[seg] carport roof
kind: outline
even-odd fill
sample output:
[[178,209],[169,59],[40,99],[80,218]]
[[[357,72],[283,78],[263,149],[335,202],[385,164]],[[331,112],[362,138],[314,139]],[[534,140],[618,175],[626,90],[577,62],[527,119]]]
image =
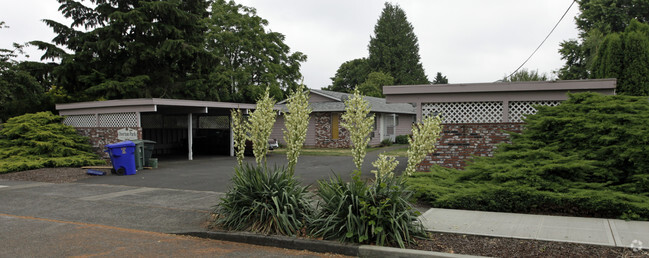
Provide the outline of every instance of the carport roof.
[[146,99],[128,99],[84,102],[61,104],[56,104],[56,108],[61,115],[74,115],[87,114],[110,113],[133,112],[158,112],[162,109],[177,113],[207,113],[209,109],[255,109],[256,105],[247,103],[217,102],[207,101],[172,99],[152,98]]

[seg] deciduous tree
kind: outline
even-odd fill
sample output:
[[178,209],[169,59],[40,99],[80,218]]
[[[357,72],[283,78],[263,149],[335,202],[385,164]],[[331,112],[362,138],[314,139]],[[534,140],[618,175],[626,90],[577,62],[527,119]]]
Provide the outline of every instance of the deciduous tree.
[[364,82],[370,72],[370,68],[368,62],[366,58],[360,58],[348,61],[347,61],[340,65],[340,66],[336,72],[335,76],[331,78],[333,84],[323,89],[340,92],[350,93],[353,92],[354,88],[358,86]]
[[373,72],[368,75],[366,80],[358,86],[358,89],[361,94],[365,96],[377,97],[382,98],[384,97],[382,88],[385,86],[394,84],[394,78],[391,76],[382,72]]

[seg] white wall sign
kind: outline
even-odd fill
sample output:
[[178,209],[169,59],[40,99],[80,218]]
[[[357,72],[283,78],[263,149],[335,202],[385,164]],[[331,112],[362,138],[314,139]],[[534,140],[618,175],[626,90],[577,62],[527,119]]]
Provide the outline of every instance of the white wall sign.
[[129,140],[134,140],[138,139],[138,131],[134,129],[128,128],[122,128],[117,131],[118,134],[117,139],[122,141]]

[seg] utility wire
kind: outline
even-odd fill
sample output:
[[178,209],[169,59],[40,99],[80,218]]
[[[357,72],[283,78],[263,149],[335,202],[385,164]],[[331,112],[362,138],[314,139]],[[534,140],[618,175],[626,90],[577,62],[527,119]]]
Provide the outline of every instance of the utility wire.
[[577,0],[573,0],[571,4],[564,13],[559,20],[545,38],[539,45],[525,61],[513,72],[508,76],[505,78],[509,78],[512,76],[528,62],[531,58],[540,48],[553,32],[569,11],[576,1]]

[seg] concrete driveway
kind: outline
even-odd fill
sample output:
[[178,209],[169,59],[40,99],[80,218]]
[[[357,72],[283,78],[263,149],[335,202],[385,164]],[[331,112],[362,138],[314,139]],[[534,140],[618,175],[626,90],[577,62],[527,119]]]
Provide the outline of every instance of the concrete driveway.
[[[119,185],[203,191],[226,192],[229,186],[236,164],[236,158],[225,156],[201,157],[200,156],[191,161],[182,158],[170,159],[161,158],[157,169],[138,171],[136,175],[126,176],[118,176],[112,175],[100,176],[78,181],[80,183]],[[305,185],[315,185],[318,180],[326,179],[335,174],[346,180],[350,180],[350,174],[355,168],[352,157],[344,156],[300,156],[296,169],[296,177]],[[363,178],[372,178],[375,176],[370,172],[373,168],[371,164],[381,153],[400,146],[393,146],[374,151],[367,154],[363,165]],[[287,162],[285,155],[272,153],[268,154],[268,167],[285,166]],[[401,171],[405,169],[407,162],[407,158],[398,158],[399,165],[395,171]],[[254,157],[246,157],[244,161],[253,164],[255,163]]]

